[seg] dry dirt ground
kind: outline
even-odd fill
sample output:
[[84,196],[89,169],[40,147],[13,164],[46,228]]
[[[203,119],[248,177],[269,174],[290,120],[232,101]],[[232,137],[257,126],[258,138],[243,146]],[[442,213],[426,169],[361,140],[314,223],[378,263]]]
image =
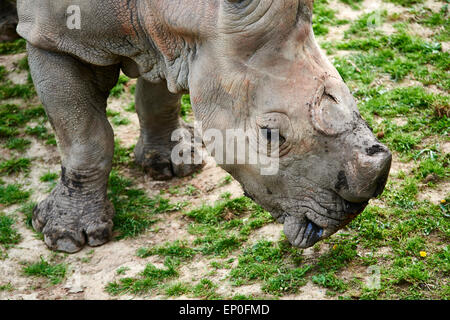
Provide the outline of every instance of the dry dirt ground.
[[[188,232],[188,227],[191,222],[182,212],[201,206],[203,203],[212,204],[226,192],[231,192],[232,198],[244,195],[242,189],[236,181],[226,184],[222,183],[228,175],[210,159],[204,169],[193,177],[162,182],[154,181],[136,168],[126,168],[121,170],[121,174],[132,179],[135,187],[144,189],[150,197],[158,196],[163,189],[173,203],[187,202],[188,206],[181,210],[162,214],[157,222],[146,231],[136,237],[113,241],[103,246],[96,248],[87,247],[75,254],[67,255],[49,251],[42,240],[27,226],[19,211],[21,203],[8,206],[0,204],[0,211],[19,217],[14,225],[21,237],[21,241],[7,250],[7,258],[0,260],[0,286],[9,284],[10,290],[0,290],[0,299],[164,299],[168,297],[161,291],[153,291],[139,295],[128,294],[113,296],[105,291],[106,285],[125,276],[116,270],[125,269],[127,278],[137,276],[150,262],[159,268],[163,266],[164,258],[157,256],[141,258],[135,254],[139,248],[153,246],[177,240],[193,241],[196,237]],[[20,157],[32,159],[30,172],[0,177],[6,183],[19,183],[32,192],[30,200],[37,203],[48,195],[50,184],[41,182],[39,178],[48,172],[60,173],[57,146],[45,144],[40,138],[28,137],[32,144]],[[274,298],[262,290],[262,282],[257,282],[235,287],[229,279],[229,269],[220,269],[212,273],[210,262],[221,258],[198,255],[192,261],[182,261],[176,282],[196,284],[199,279],[207,278],[217,285],[216,293],[221,297],[230,298],[239,295],[250,297]],[[127,124],[113,125],[116,139],[120,140],[122,147],[128,148],[135,144],[138,137],[138,121],[135,113],[123,109],[134,100],[128,89],[136,82],[131,79],[126,85],[125,93],[118,98],[109,98],[109,110],[118,112],[129,120]],[[337,0],[331,0],[330,5],[340,19],[356,20],[361,14],[385,8],[389,13],[407,14],[407,8],[390,3],[379,1],[364,1],[357,10]],[[23,269],[25,264],[38,261],[43,256],[48,261],[63,262],[67,267],[66,275],[60,283],[53,285],[44,277],[25,276]],[[336,299],[334,295],[327,295],[327,289],[309,280],[296,293],[281,295],[281,299]],[[8,78],[15,84],[25,84],[27,80],[27,72],[17,68],[17,63],[24,57],[25,53],[0,56],[0,63],[9,71]],[[252,232],[245,246],[261,240],[278,241],[282,236],[282,226],[274,222]],[[419,199],[429,199],[433,203],[438,203],[449,194],[449,181],[444,181],[435,188],[419,193]],[[340,26],[330,26],[330,34],[317,38],[321,41],[341,41],[348,24]],[[396,176],[400,171],[408,173],[414,167],[413,163],[403,162],[395,155],[391,175]],[[351,279],[356,273],[363,282],[367,274],[364,267],[359,266],[352,269],[348,269],[340,275],[341,279]],[[302,254],[306,257],[316,257],[329,250],[332,244],[323,244],[318,248],[305,249]],[[198,190],[194,195],[166,192],[180,186],[184,187],[189,184]],[[426,6],[437,12],[442,8],[442,2],[428,1]],[[13,155],[13,151],[1,147],[1,158],[10,159]],[[431,31],[421,25],[413,31],[425,37]],[[382,25],[382,31],[388,34],[395,31],[391,22]],[[20,97],[2,101],[23,106],[25,102]],[[390,79],[379,79],[388,87],[396,85]],[[240,256],[242,250],[235,250],[227,259]],[[40,105],[36,97],[26,102],[29,105]],[[444,153],[449,153],[449,142],[441,146]],[[350,53],[337,51],[332,53],[333,57]],[[380,248],[378,254],[390,252],[390,248]],[[192,298],[191,294],[183,294],[176,298]],[[430,85],[427,90],[441,90]],[[366,249],[361,249],[357,254],[364,255]],[[46,122],[46,126],[51,133],[51,127]],[[403,121],[400,117],[397,121],[401,125]],[[237,264],[236,258],[231,267]],[[443,45],[448,48],[448,43]]]

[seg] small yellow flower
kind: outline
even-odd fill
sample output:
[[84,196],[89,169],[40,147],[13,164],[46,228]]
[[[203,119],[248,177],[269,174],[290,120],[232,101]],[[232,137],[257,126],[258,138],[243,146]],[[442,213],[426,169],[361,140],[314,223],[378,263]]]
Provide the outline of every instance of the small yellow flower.
[[427,252],[423,251],[420,251],[420,256],[424,258],[427,256]]
[[336,250],[338,246],[337,245],[336,243],[332,248],[334,250]]
[[445,204],[446,202],[445,198],[444,200],[443,198],[441,201],[441,204]]

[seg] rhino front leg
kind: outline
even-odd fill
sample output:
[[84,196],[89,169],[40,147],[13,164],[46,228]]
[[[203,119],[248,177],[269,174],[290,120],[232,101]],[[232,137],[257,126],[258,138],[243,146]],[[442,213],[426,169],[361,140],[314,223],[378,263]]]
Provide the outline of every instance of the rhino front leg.
[[48,197],[36,206],[33,212],[32,226],[44,235],[45,242],[50,249],[72,253],[78,251],[87,243],[91,246],[98,246],[110,240],[112,232],[114,209],[107,197],[107,183],[112,164],[114,148],[114,135],[106,116],[106,103],[109,91],[118,79],[119,67],[98,67],[86,64],[70,56],[46,51],[28,45],[29,61],[32,75],[36,88],[58,140],[62,163],[62,172],[60,181]]
[[[165,180],[175,177],[184,177],[189,175],[202,168],[203,164],[199,165],[193,164],[174,164],[171,160],[172,149],[178,142],[171,141],[172,133],[179,128],[188,126],[180,119],[181,94],[173,94],[168,91],[166,83],[153,84],[141,78],[137,80],[136,93],[136,109],[139,117],[140,125],[140,137],[135,149],[136,162],[148,173],[156,180]],[[192,154],[200,151],[189,148]]]

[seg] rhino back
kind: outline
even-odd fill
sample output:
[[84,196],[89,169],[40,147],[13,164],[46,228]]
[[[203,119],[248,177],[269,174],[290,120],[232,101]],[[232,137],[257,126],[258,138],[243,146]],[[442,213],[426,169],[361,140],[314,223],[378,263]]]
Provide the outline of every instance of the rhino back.
[[[18,0],[18,8],[19,22],[17,30],[20,35],[33,45],[47,50],[68,53],[78,57],[86,62],[98,65],[109,65],[118,63],[123,56],[138,56],[139,46],[134,43],[136,39],[132,25],[132,8],[126,5],[127,1],[121,0],[98,1],[84,0]],[[70,29],[67,24],[72,12],[67,13],[69,6],[77,5],[80,9],[81,24],[79,29]]]

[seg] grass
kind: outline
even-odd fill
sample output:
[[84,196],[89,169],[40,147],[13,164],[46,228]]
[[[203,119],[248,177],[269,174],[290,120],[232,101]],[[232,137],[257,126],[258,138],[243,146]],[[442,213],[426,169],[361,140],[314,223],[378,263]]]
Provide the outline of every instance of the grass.
[[20,127],[24,125],[29,121],[45,116],[45,110],[41,107],[34,107],[22,109],[18,106],[14,104],[2,104],[0,107],[0,126],[9,127]]
[[10,138],[5,145],[7,149],[20,151],[21,152],[25,151],[30,145],[31,143],[31,141],[26,139],[20,138]]
[[28,191],[24,191],[20,185],[16,184],[10,184],[5,186],[1,185],[0,186],[0,204],[6,205],[10,205],[20,203],[27,200],[29,197],[31,193]]
[[15,220],[12,216],[8,216],[1,212],[0,213],[0,260],[6,258],[6,250],[12,246],[20,242],[21,236],[18,231],[14,228]]
[[334,295],[334,292],[338,292],[342,293],[346,291],[347,287],[347,285],[333,273],[322,273],[312,276],[312,282],[322,287],[327,288],[333,290],[328,294],[330,295]]
[[375,11],[364,14],[352,23],[348,29],[344,34],[344,38],[349,38],[350,35],[366,36],[370,32],[374,32],[374,28],[375,29],[384,23],[384,21],[388,13],[384,10],[385,11]]
[[162,285],[166,280],[178,277],[178,272],[176,269],[178,265],[177,261],[167,258],[164,264],[165,268],[159,268],[152,264],[148,264],[142,272],[137,277],[133,278],[130,277],[121,279],[115,282],[111,282],[106,286],[105,290],[112,295],[129,294],[142,294],[151,292]]
[[23,273],[28,276],[43,277],[48,279],[52,285],[60,284],[64,279],[66,275],[67,270],[67,266],[64,264],[53,264],[47,261],[41,256],[40,261],[33,263],[25,263],[25,266],[23,268]]
[[59,174],[57,173],[48,172],[44,174],[39,178],[41,182],[54,182],[55,180],[59,178]]
[[5,161],[0,163],[0,175],[9,175],[21,173],[25,173],[29,172],[31,164],[31,160],[26,158],[20,158],[16,159],[13,159]]
[[0,99],[22,98],[23,99],[27,100],[35,96],[36,94],[34,87],[32,84],[14,84],[10,81],[7,81],[1,85],[0,86]]
[[121,144],[120,140],[116,139],[114,148],[115,150],[114,154],[113,163],[114,166],[127,165],[131,165],[131,155],[135,146],[134,145],[129,148],[124,148]]
[[212,281],[208,279],[201,279],[198,283],[198,284],[193,287],[192,291],[193,297],[198,298],[210,300],[217,300],[221,298],[216,292],[217,284],[216,284]]
[[127,125],[131,123],[131,121],[130,120],[126,118],[121,116],[120,112],[117,111],[107,110],[107,115],[110,119],[111,123],[112,123],[116,126]]
[[340,2],[344,3],[350,6],[355,10],[360,9],[360,4],[364,1],[362,0],[340,0]]
[[341,20],[337,19],[335,10],[331,9],[327,0],[317,0],[314,5],[313,18],[313,29],[316,36],[325,35],[329,33],[329,26],[341,25],[349,22],[345,20]]
[[181,108],[180,110],[181,116],[185,122],[190,122],[192,115],[192,108],[191,104],[190,97],[189,95],[183,95],[181,101]]
[[195,250],[189,247],[187,242],[177,240],[177,241],[171,243],[167,243],[161,246],[157,246],[152,248],[140,248],[137,252],[137,256],[144,258],[151,256],[156,255],[167,257],[174,257],[186,259],[190,259],[194,257],[195,253]]
[[[33,136],[39,139],[45,140],[47,145],[56,145],[56,141],[53,134],[49,134],[47,129],[43,125],[39,124],[33,127],[27,126],[30,121],[44,123],[47,119],[45,112],[42,106],[28,106],[25,108],[21,108],[17,105],[8,103],[8,104],[0,104],[0,140],[4,140],[4,146],[8,149],[23,152],[31,145],[31,141],[18,135],[28,135]],[[23,128],[26,126],[25,131]]]
[[108,195],[114,206],[116,211],[114,219],[115,230],[120,234],[116,238],[117,240],[130,237],[135,237],[143,232],[157,221],[156,215],[161,213],[168,212],[179,209],[179,205],[171,204],[169,200],[159,197],[151,198],[147,196],[144,190],[140,189],[132,188],[132,181],[121,176],[115,170],[110,175]]
[[[341,50],[362,50],[365,52],[359,52],[348,56],[336,58],[336,66],[338,70],[343,76],[346,81],[351,80],[356,80],[365,84],[370,84],[375,79],[369,75],[374,72],[382,72],[387,74],[395,81],[401,81],[411,74],[426,85],[434,84],[445,90],[449,89],[450,81],[448,73],[449,67],[449,53],[442,51],[442,47],[441,43],[428,41],[408,33],[406,25],[399,24],[397,27],[398,31],[391,35],[385,35],[381,33],[369,33],[357,34],[358,36],[348,41],[332,43],[327,45],[328,49],[332,47]],[[366,29],[356,24],[354,27],[355,33]],[[364,20],[368,16],[363,16],[361,24],[365,24]],[[352,27],[348,33],[352,34]]]
[[204,255],[227,255],[232,251],[240,247],[242,243],[246,241],[251,230],[259,229],[266,224],[272,221],[271,216],[247,197],[243,197],[231,199],[229,194],[224,194],[221,199],[212,206],[204,205],[198,208],[185,213],[187,217],[193,219],[193,223],[189,227],[189,232],[194,235],[199,236],[193,243],[200,252]]
[[12,291],[14,290],[13,286],[9,283],[8,284],[2,285],[0,285],[0,292],[5,291]]
[[423,0],[385,0],[383,1],[390,2],[396,4],[403,5],[401,6],[409,7],[413,5],[420,4],[421,4],[425,1]]
[[26,130],[25,128],[25,133],[29,135],[33,136],[41,140],[44,140],[47,145],[56,145],[56,140],[54,134],[48,133],[48,131],[46,127],[42,125],[38,125],[33,127],[27,126]]
[[[297,257],[296,249],[290,248],[284,241],[277,244],[270,241],[265,241],[261,240],[255,244],[244,249],[243,254],[239,257],[237,267],[231,270],[230,274],[231,280],[233,280],[235,285],[249,284],[258,280],[263,282],[262,291],[277,295],[289,293],[296,293],[300,288],[306,284],[305,274],[310,270],[311,266],[306,264],[293,268],[289,267],[289,262],[298,265],[299,261],[294,258]],[[286,257],[290,258],[286,261]]]
[[[28,72],[28,76],[26,84],[16,84],[9,80],[8,80],[7,76],[8,72],[4,66],[0,66],[0,100],[2,99],[21,98],[25,100],[28,100],[36,95],[36,92],[32,83],[30,74]],[[26,59],[27,58],[23,59],[18,62],[17,66],[19,70],[26,70],[28,71],[29,67]],[[0,56],[2,51],[3,50],[7,50],[8,43],[0,43]],[[12,50],[14,46],[12,44],[9,48]],[[20,39],[17,43],[21,43]]]
[[119,115],[118,115],[111,118],[111,122],[116,126],[118,126],[127,125],[131,123],[131,121],[129,119],[122,117]]
[[131,269],[127,267],[121,267],[117,269],[116,272],[117,275],[122,275],[127,274],[125,273]]
[[128,83],[130,79],[126,76],[124,75],[120,75],[117,83],[114,87],[110,92],[110,96],[117,98],[119,98],[125,91],[125,87],[127,83]]
[[228,185],[232,182],[232,176],[230,175],[228,175],[221,179],[221,180],[218,186],[221,187]]
[[0,43],[0,55],[16,54],[19,53],[25,52],[26,48],[26,41],[23,39],[17,39],[17,40],[9,42],[4,42]]
[[168,297],[178,297],[184,295],[185,295],[191,292],[191,288],[187,285],[183,283],[177,282],[179,283],[172,284],[168,286],[165,290],[165,295]]

